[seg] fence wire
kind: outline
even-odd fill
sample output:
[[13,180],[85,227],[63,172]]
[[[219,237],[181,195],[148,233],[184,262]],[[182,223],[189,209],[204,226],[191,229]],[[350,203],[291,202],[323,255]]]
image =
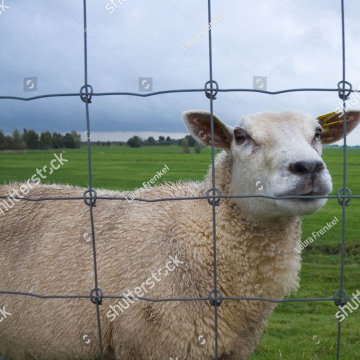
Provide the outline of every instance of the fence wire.
[[[82,201],[89,207],[89,218],[91,226],[91,232],[94,274],[94,286],[89,295],[41,295],[30,292],[0,291],[0,295],[5,294],[17,296],[26,296],[44,299],[89,299],[96,307],[100,360],[104,359],[102,340],[102,333],[100,315],[100,309],[103,299],[122,299],[139,300],[151,302],[165,302],[176,301],[184,302],[199,301],[208,302],[214,307],[215,323],[215,331],[214,335],[215,349],[214,359],[218,360],[218,309],[223,301],[261,301],[275,303],[304,302],[333,301],[342,313],[342,307],[350,300],[360,300],[357,298],[349,297],[344,289],[345,232],[346,226],[346,209],[351,199],[360,199],[360,195],[353,195],[350,189],[346,188],[347,176],[346,101],[352,93],[357,92],[346,79],[345,46],[345,15],[344,0],[340,0],[341,4],[342,50],[342,80],[337,84],[337,88],[298,88],[275,91],[242,88],[220,89],[217,82],[213,80],[212,51],[212,28],[208,32],[208,45],[209,79],[203,88],[195,89],[181,89],[167,90],[143,94],[128,92],[111,92],[95,93],[88,81],[87,7],[87,0],[83,0],[84,52],[84,84],[81,88],[79,93],[48,94],[30,97],[0,96],[0,100],[34,101],[39,99],[61,97],[79,97],[84,102],[86,118],[88,165],[88,188],[81,197],[40,197],[36,198],[22,197],[12,197],[16,199],[32,202],[55,201]],[[213,244],[213,288],[207,296],[191,298],[163,298],[157,299],[145,297],[103,294],[98,282],[98,272],[96,250],[96,242],[93,209],[97,200],[126,201],[127,197],[113,196],[98,196],[92,185],[91,137],[90,118],[90,105],[93,97],[106,96],[125,96],[144,97],[155,96],[172,93],[188,93],[191,92],[203,92],[209,100],[211,119],[211,172],[212,188],[208,189],[206,196],[160,198],[150,199],[135,197],[133,201],[148,202],[199,200],[207,199],[212,209]],[[214,123],[213,104],[218,92],[254,92],[275,95],[294,92],[337,92],[343,103],[344,114],[343,129],[344,134],[343,153],[343,187],[337,190],[337,195],[327,196],[286,196],[278,197],[263,195],[233,195],[221,194],[220,190],[216,188],[215,177],[215,170]],[[337,199],[342,210],[341,264],[339,289],[335,291],[333,297],[295,298],[282,300],[258,297],[227,297],[222,295],[217,285],[217,264],[216,253],[217,249],[216,236],[216,207],[222,198],[257,198],[257,197],[275,200],[300,198]],[[340,360],[341,323],[340,318],[338,322],[336,359]],[[208,23],[211,23],[211,0],[207,0],[207,7]],[[7,195],[0,195],[0,199],[6,199]]]

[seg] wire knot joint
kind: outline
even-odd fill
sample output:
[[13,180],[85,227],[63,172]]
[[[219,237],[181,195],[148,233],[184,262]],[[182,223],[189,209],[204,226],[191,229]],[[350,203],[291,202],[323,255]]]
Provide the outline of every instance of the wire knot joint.
[[208,99],[212,99],[215,100],[218,92],[219,87],[217,82],[213,80],[209,81],[208,80],[205,84],[205,94]]
[[[350,82],[342,80],[343,81],[338,82],[337,87],[338,85],[338,92],[339,98],[343,100],[347,100],[351,94],[352,92],[352,85]],[[347,86],[349,87],[346,87]]]
[[214,188],[212,189],[208,189],[206,192],[207,199],[209,204],[212,205],[219,206],[221,196],[221,192],[218,188]]
[[[97,288],[98,289],[92,289],[90,293],[90,298],[92,303],[97,305],[102,305],[103,297],[103,293],[101,289]],[[96,293],[96,295],[93,294]]]
[[91,103],[91,101],[93,94],[93,87],[90,85],[85,85],[81,87],[80,92],[80,97],[83,102],[87,103]]
[[[352,197],[352,193],[350,189],[346,188],[345,189],[341,188],[337,190],[337,196],[339,204],[339,205],[343,206],[341,205],[345,204],[345,206],[349,206],[349,203]],[[340,194],[342,191],[343,193],[342,195]],[[345,192],[347,195],[344,194]]]
[[337,290],[334,295],[334,297],[335,305],[338,307],[342,307],[347,303],[349,299],[348,295],[345,290]]
[[220,290],[212,290],[209,294],[208,298],[211,306],[214,306],[219,307],[221,304],[223,300],[223,296]]
[[90,190],[86,190],[83,194],[85,204],[89,206],[94,207],[96,206],[96,202],[97,194],[95,190],[93,189],[88,189]]

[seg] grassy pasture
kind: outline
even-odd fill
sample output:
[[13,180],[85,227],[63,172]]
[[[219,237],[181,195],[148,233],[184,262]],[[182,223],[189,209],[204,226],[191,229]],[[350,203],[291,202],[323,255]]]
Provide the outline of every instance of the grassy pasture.
[[[327,302],[298,302],[279,305],[272,316],[261,342],[251,360],[280,359],[336,359],[337,322],[335,315],[337,309],[332,301]],[[94,146],[92,150],[93,187],[123,190],[129,190],[143,186],[142,182],[149,180],[166,165],[171,170],[162,177],[162,181],[174,181],[187,179],[202,180],[210,164],[210,149],[203,149],[201,154],[183,154],[178,146],[132,148],[115,146],[107,147]],[[311,297],[331,297],[339,287],[340,267],[341,232],[342,207],[338,203],[337,199],[331,199],[322,210],[315,214],[304,218],[303,227],[303,240],[322,228],[336,216],[341,221],[304,250],[301,277],[300,291],[290,296],[300,298]],[[360,199],[352,199],[346,210],[346,249],[344,286],[349,295],[360,288],[360,233],[359,229]],[[37,169],[49,164],[53,157],[54,151],[26,151],[28,152],[0,153],[0,182],[21,181],[29,179]],[[87,148],[73,150],[66,149],[63,158],[70,160],[65,165],[46,178],[45,182],[69,183],[86,187],[88,182],[87,167]],[[360,308],[342,322],[342,334],[341,359],[360,359]],[[325,148],[324,157],[333,179],[334,189],[332,194],[336,194],[336,189],[342,187],[343,171],[342,149]],[[360,149],[348,149],[347,187],[356,195],[360,195]]]

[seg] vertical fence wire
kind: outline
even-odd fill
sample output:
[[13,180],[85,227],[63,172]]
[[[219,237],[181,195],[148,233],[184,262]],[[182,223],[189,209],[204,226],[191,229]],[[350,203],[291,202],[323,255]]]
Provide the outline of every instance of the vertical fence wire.
[[[346,188],[347,184],[347,178],[346,101],[349,95],[353,92],[351,84],[346,81],[345,34],[345,11],[344,0],[341,0],[342,54],[342,80],[338,85],[338,89],[317,89],[313,88],[299,89],[290,89],[273,92],[249,89],[219,89],[217,82],[213,80],[212,28],[209,28],[208,35],[209,80],[205,85],[205,89],[190,89],[162,91],[145,95],[130,93],[94,93],[92,88],[88,81],[87,10],[87,0],[83,0],[84,64],[84,83],[79,94],[62,94],[44,95],[27,98],[22,98],[10,96],[0,96],[0,99],[8,99],[28,101],[46,97],[79,96],[85,105],[87,140],[88,174],[88,189],[84,192],[83,197],[41,198],[36,199],[23,197],[19,200],[33,201],[64,200],[82,200],[89,208],[90,221],[92,238],[94,275],[94,289],[90,291],[90,296],[64,295],[41,295],[29,293],[6,291],[0,291],[0,294],[26,295],[41,298],[88,298],[96,305],[97,325],[99,344],[99,352],[100,360],[104,359],[100,310],[103,298],[114,298],[119,299],[128,297],[122,296],[103,295],[98,283],[98,268],[97,263],[95,230],[93,209],[96,205],[97,199],[106,200],[126,200],[126,197],[98,197],[92,185],[91,136],[89,105],[93,96],[116,95],[150,96],[168,93],[189,92],[204,92],[209,99],[211,127],[211,172],[212,188],[208,190],[206,196],[183,198],[177,197],[171,198],[149,199],[134,198],[138,201],[152,202],[161,201],[207,199],[212,208],[213,248],[213,288],[208,297],[200,298],[178,298],[156,299],[140,297],[134,299],[157,302],[176,301],[209,301],[214,308],[214,323],[215,327],[214,338],[215,360],[219,357],[218,340],[218,308],[223,300],[252,300],[279,303],[299,301],[334,301],[340,310],[349,299],[344,289],[344,280],[346,213],[346,207],[352,197],[360,199],[359,195],[351,195],[350,190]],[[342,208],[341,266],[340,273],[340,288],[333,297],[323,298],[286,299],[279,300],[256,297],[224,297],[218,288],[217,273],[216,214],[216,208],[221,198],[234,198],[259,197],[255,195],[222,195],[216,187],[215,166],[214,119],[214,101],[218,92],[229,92],[241,91],[266,93],[272,95],[289,92],[302,91],[338,91],[339,96],[343,101],[343,111],[344,115],[343,128],[344,133],[343,154],[343,188],[338,190],[337,196],[319,196],[315,198],[328,198],[337,199]],[[341,322],[339,318],[338,325],[336,359],[340,360],[341,328]],[[211,24],[211,0],[207,0],[207,12],[208,24]],[[298,196],[276,197],[261,195],[260,197],[272,199],[293,198],[298,198]],[[346,85],[350,85],[350,90],[346,91]],[[0,200],[7,197],[0,194]]]
[[[345,195],[347,175],[347,150],[346,127],[346,99],[345,95],[346,73],[345,38],[345,17],[344,0],[341,0],[341,27],[342,49],[342,73],[343,99],[342,97],[343,105],[342,103],[344,116],[343,127],[344,134],[343,145],[343,186],[342,193],[344,197]],[[344,273],[345,251],[345,243],[346,215],[346,203],[344,199],[342,201],[342,225],[341,252],[340,285],[339,295],[343,298],[344,284]],[[337,342],[336,359],[339,360],[340,358],[341,336],[341,322],[339,318],[338,322],[337,337]],[[342,313],[341,305],[343,305],[340,299],[340,303],[339,308]]]
[[[93,190],[92,185],[91,138],[89,107],[89,103],[91,103],[91,96],[92,88],[88,83],[88,57],[87,36],[88,38],[87,29],[87,0],[83,0],[83,17],[84,35],[83,33],[84,41],[84,84],[83,88],[85,92],[81,98],[85,103],[86,118],[87,138],[88,168],[88,191],[84,193],[84,201],[89,207],[91,230],[93,253],[94,281],[95,288],[90,292],[91,300],[96,306],[96,312],[98,332],[99,350],[100,360],[103,360],[103,352],[102,337],[100,313],[100,306],[102,303],[102,292],[100,292],[98,285],[97,260],[96,251],[95,230],[93,208],[96,204],[96,192]],[[89,193],[89,199],[87,199],[86,193]]]
[[[213,238],[213,264],[214,288],[212,292],[214,296],[214,318],[215,332],[214,336],[215,348],[215,359],[218,360],[218,304],[217,300],[218,296],[217,281],[217,257],[216,234],[216,207],[215,194],[216,190],[215,173],[215,160],[214,137],[214,121],[213,102],[214,98],[213,79],[212,36],[212,30],[210,27],[208,32],[208,36],[209,76],[210,93],[209,100],[210,104],[211,136],[211,157],[212,179],[212,195],[214,196],[211,203],[212,209],[212,216]],[[208,24],[212,23],[211,22],[211,0],[207,0]]]

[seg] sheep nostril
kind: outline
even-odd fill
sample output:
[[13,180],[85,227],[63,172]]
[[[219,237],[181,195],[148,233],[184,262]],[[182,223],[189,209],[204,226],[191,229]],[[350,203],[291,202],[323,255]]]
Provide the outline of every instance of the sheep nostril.
[[307,161],[299,161],[297,162],[291,163],[288,168],[290,172],[294,173],[295,174],[314,174],[317,172],[319,172],[325,168],[324,162],[320,161],[315,161],[311,162]]

